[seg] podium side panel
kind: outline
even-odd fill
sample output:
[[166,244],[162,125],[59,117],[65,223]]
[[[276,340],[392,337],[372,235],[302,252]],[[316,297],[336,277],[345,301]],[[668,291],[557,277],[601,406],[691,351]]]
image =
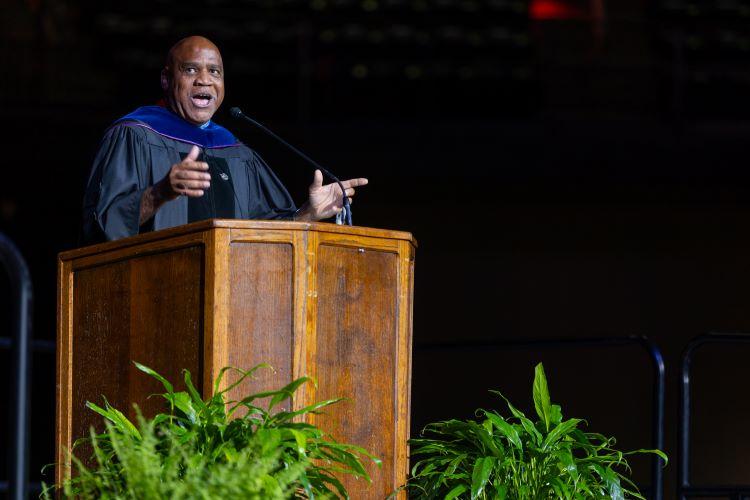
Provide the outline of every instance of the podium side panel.
[[72,427],[71,444],[77,439],[88,435],[88,429],[92,426],[101,431],[101,418],[84,406],[88,400],[102,406],[104,397],[119,410],[126,411],[128,404],[125,398],[128,393],[127,375],[128,365],[130,305],[129,282],[129,266],[126,260],[112,264],[76,271],[73,276],[73,331],[71,365],[71,406],[70,410]]
[[[242,369],[248,369],[262,362],[270,364],[275,370],[261,369],[252,380],[246,380],[230,393],[230,399],[237,399],[256,392],[283,387],[292,380],[293,358],[293,301],[294,279],[294,249],[289,234],[290,242],[232,241],[230,248],[230,301],[228,337],[227,343],[229,364]],[[237,376],[232,373],[230,380]]]
[[[183,369],[190,370],[193,383],[200,393],[202,389],[204,317],[204,247],[200,245],[156,254],[132,260],[130,268],[130,360],[150,366],[174,384],[176,390],[184,390]],[[166,405],[162,398],[147,398],[152,394],[164,393],[165,389],[161,383],[137,369],[131,362],[128,368],[130,401],[138,404],[146,416],[166,410]]]
[[71,403],[72,439],[86,435],[90,426],[101,429],[101,418],[85,407],[86,400],[101,404],[103,395],[115,407],[135,418],[132,403],[138,403],[146,416],[165,409],[159,398],[146,399],[150,394],[163,392],[162,384],[136,369],[133,360],[149,366],[176,383],[176,391],[183,388],[181,370],[185,368],[195,375],[194,380],[200,387],[202,344],[202,316],[203,246],[194,246],[177,250],[143,255],[133,258],[76,270],[73,277],[73,322]]
[[[409,452],[408,441],[410,436],[412,343],[413,315],[414,261],[414,248],[410,242],[402,241],[399,245],[400,268],[399,273],[399,330],[397,372],[397,401],[398,405],[397,418],[398,419],[394,446],[395,450],[395,473],[399,484],[405,484],[409,471]],[[399,500],[407,498],[406,491],[401,491],[397,497]]]
[[344,477],[344,482],[353,498],[386,498],[397,486],[398,478],[394,472],[397,407],[398,306],[399,262],[398,253],[363,247],[352,247],[345,243],[340,246],[332,241],[319,244],[317,255],[317,292],[318,302],[314,360],[319,387],[314,398],[318,401],[339,397],[348,398],[326,410],[326,414],[314,420],[337,439],[361,446],[383,460],[382,469],[369,465],[368,470],[373,480],[372,485]]

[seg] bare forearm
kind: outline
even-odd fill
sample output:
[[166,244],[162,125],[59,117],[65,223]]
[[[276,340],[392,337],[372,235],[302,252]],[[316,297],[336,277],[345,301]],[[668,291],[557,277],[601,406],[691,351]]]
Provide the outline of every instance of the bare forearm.
[[144,192],[141,198],[140,207],[139,225],[142,225],[150,220],[156,213],[161,206],[167,201],[162,194],[163,190],[160,182],[147,188]]
[[305,203],[296,213],[293,218],[294,221],[305,222],[314,222],[318,220],[314,218],[312,212],[308,203]]

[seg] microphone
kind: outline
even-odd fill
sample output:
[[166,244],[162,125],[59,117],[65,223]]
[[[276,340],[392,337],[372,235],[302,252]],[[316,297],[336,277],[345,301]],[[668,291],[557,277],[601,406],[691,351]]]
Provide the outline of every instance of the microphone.
[[346,195],[345,190],[340,180],[329,171],[321,166],[304,153],[286,141],[262,124],[242,112],[240,108],[236,107],[230,108],[230,115],[236,119],[244,119],[285,146],[320,171],[339,186],[342,192],[343,200],[343,208],[341,213],[336,216],[336,224],[342,224],[341,219],[345,220],[347,225],[352,225],[352,213],[349,200]]

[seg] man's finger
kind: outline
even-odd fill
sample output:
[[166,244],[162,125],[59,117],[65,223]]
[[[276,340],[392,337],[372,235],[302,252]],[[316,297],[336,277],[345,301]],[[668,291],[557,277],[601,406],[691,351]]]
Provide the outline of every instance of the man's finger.
[[185,180],[180,182],[181,189],[206,189],[210,188],[210,182],[202,180]]
[[204,192],[203,190],[199,189],[185,189],[181,191],[181,195],[182,194],[189,197],[198,197],[203,196]]
[[179,179],[207,180],[211,180],[211,174],[203,172],[190,169],[180,169],[175,173],[175,177]]
[[208,170],[208,166],[207,162],[189,161],[186,159],[180,165],[182,169],[193,170]]
[[368,184],[368,179],[364,178],[354,178],[356,179],[351,179],[343,181],[342,180],[342,184],[345,188],[363,186]]
[[355,193],[355,189],[353,188],[347,188],[345,191],[346,196],[350,197],[354,195]]
[[323,176],[321,171],[317,169],[316,169],[314,173],[313,184],[309,187],[314,188],[319,188],[322,186],[323,180]]
[[186,157],[183,161],[187,160],[192,161],[196,161],[200,153],[200,150],[198,146],[194,145],[193,145],[190,151]]

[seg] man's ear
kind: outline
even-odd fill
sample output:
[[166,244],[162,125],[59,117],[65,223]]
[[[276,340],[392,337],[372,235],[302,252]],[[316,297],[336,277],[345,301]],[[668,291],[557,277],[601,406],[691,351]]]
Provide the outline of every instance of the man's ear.
[[165,67],[161,72],[160,77],[160,81],[162,90],[166,92],[167,91],[169,87],[168,68]]

